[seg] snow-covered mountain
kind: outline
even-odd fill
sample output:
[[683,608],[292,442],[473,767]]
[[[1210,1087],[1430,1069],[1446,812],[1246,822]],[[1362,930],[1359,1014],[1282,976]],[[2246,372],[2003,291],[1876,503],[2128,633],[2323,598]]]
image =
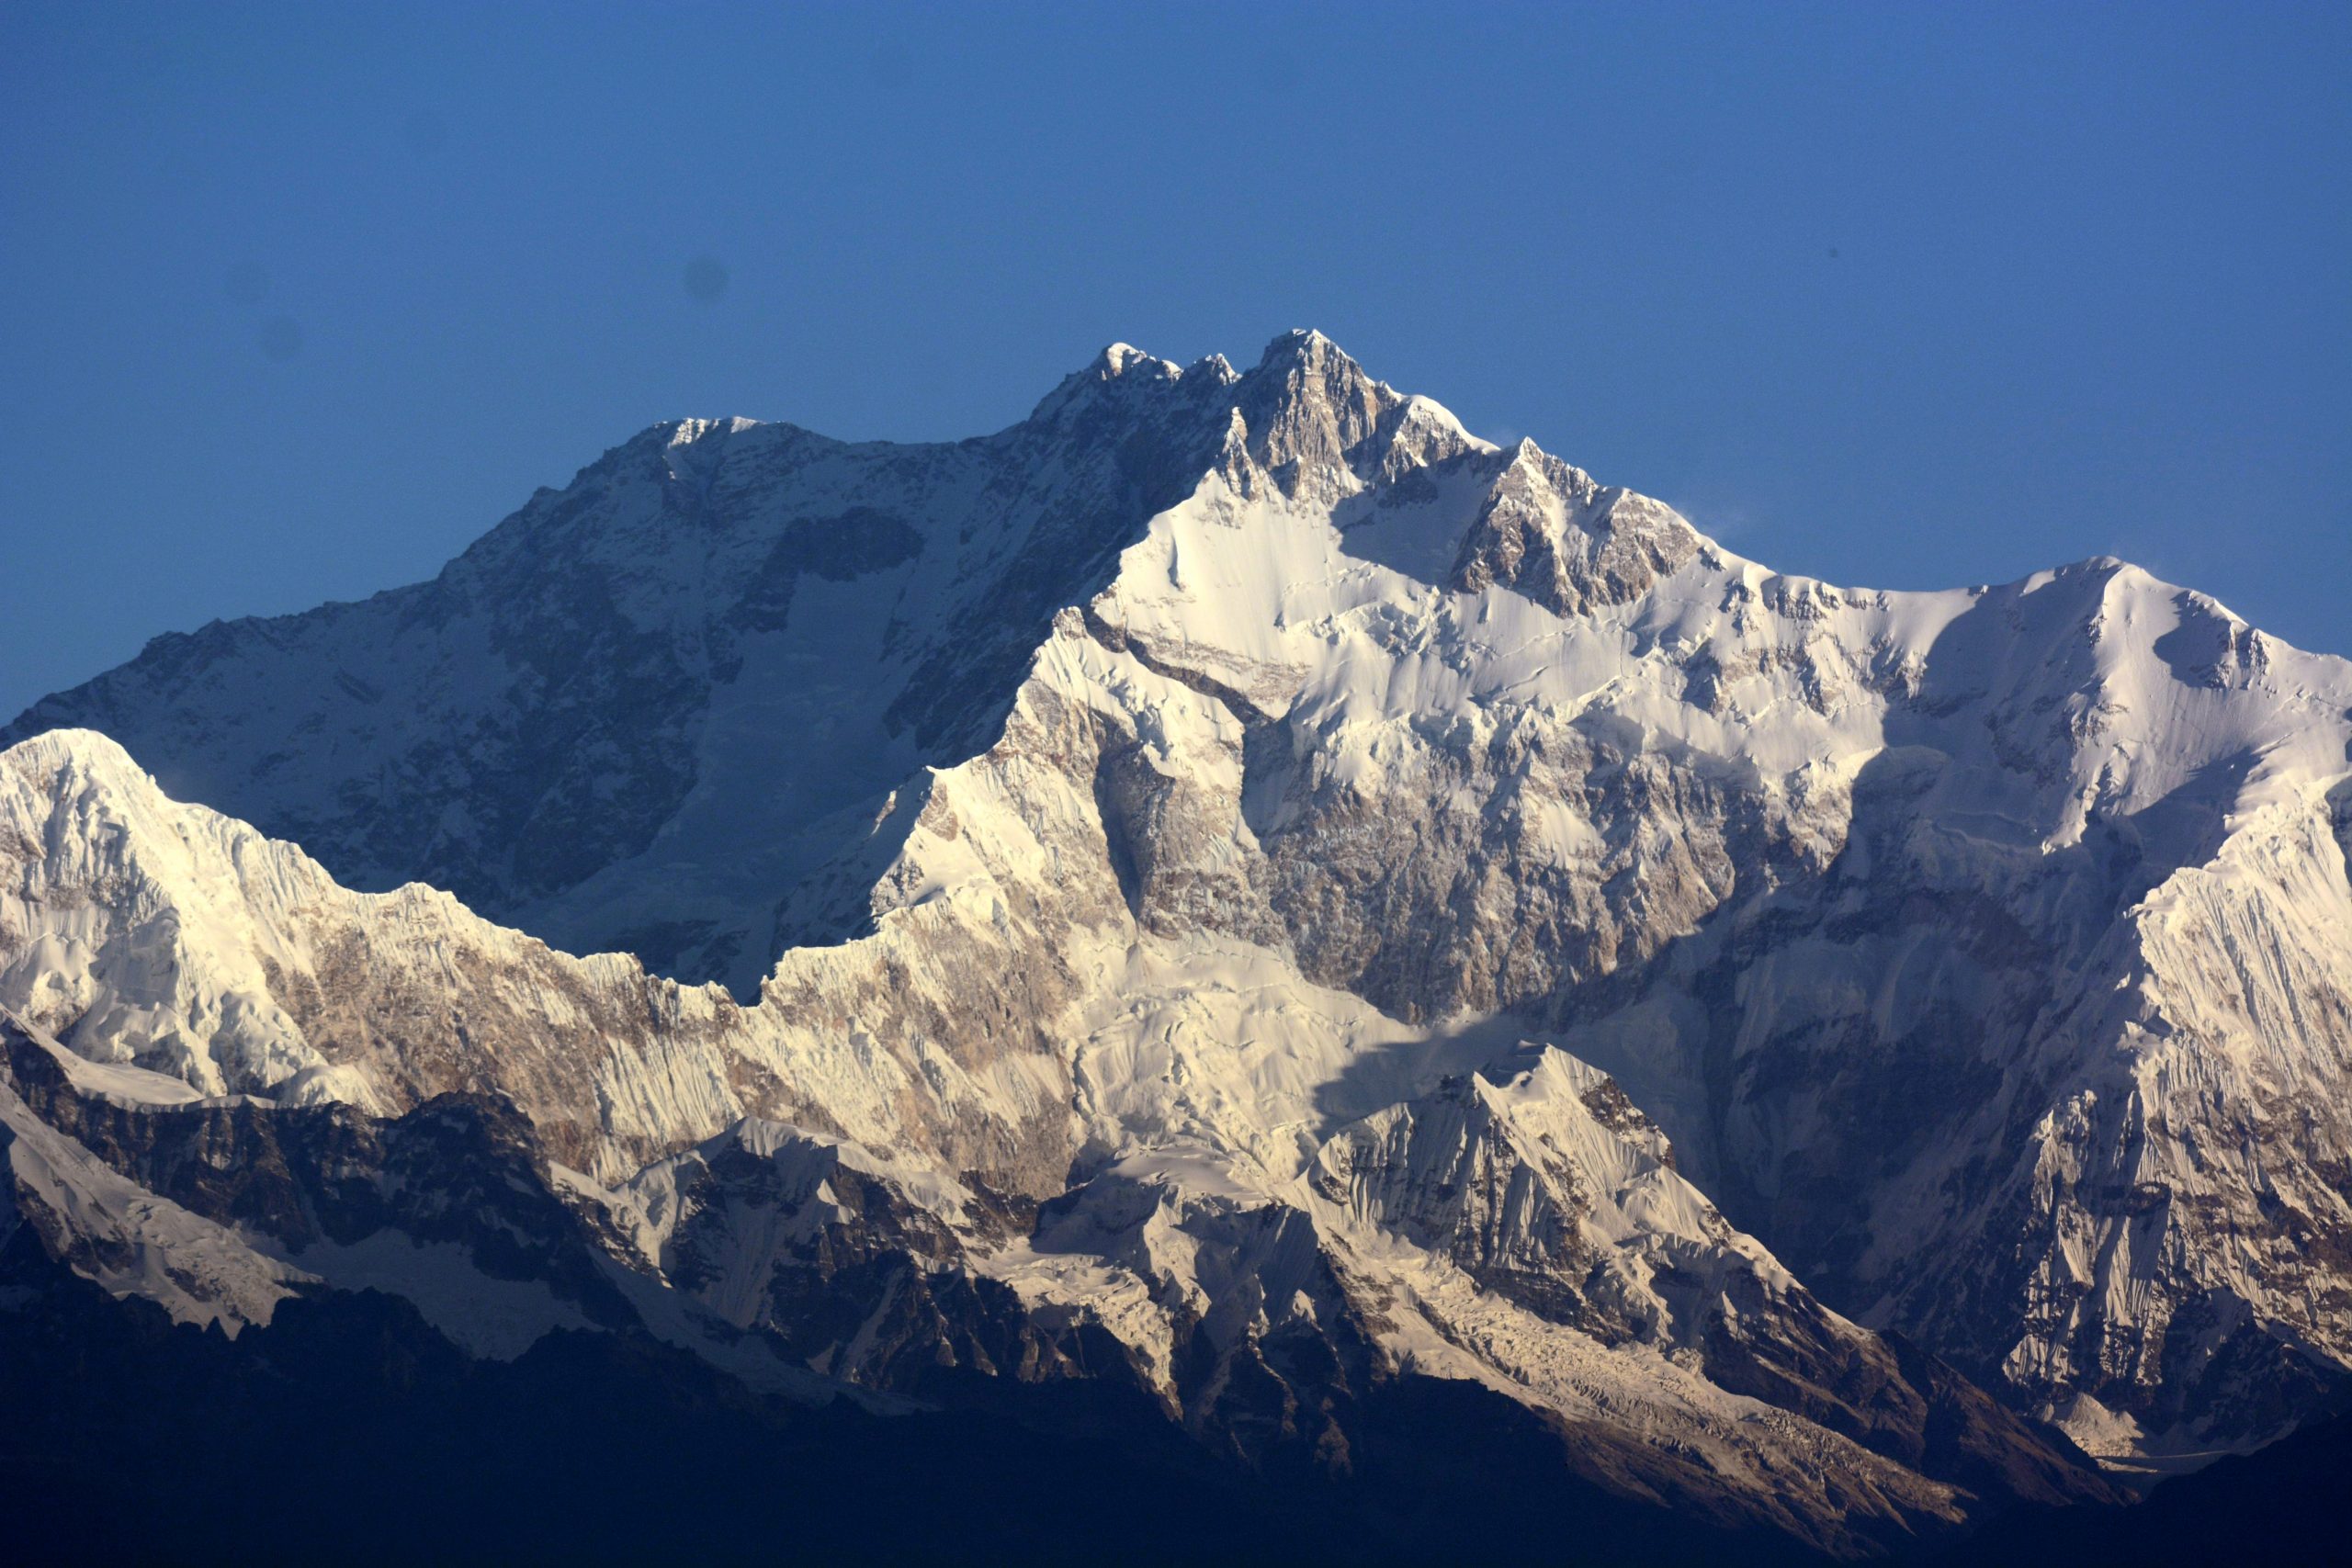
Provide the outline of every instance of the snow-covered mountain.
[[[853,446],[743,420],[658,426],[527,505],[426,585],[179,638],[18,718],[0,756],[0,1004],[9,1011],[11,1225],[110,1291],[227,1327],[263,1324],[289,1293],[387,1289],[481,1356],[564,1326],[642,1332],[793,1397],[922,1398],[941,1366],[1016,1382],[1112,1378],[1242,1463],[1346,1473],[1386,1390],[1434,1378],[1532,1413],[1586,1482],[1850,1552],[2013,1506],[2105,1495],[2079,1450],[2154,1467],[2261,1443],[2326,1404],[2352,1365],[2352,665],[2285,648],[2209,601],[2108,559],[1947,594],[1858,592],[1771,573],[1534,447],[1479,442],[1438,404],[1378,384],[1319,334],[1287,334],[1249,373],[1112,348],[1007,433],[947,446]],[[202,1177],[191,1150],[267,1147],[268,1190]]]

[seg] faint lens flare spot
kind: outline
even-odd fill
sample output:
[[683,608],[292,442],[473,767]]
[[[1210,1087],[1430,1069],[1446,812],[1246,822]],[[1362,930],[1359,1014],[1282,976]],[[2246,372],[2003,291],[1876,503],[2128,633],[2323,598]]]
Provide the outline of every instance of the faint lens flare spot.
[[689,261],[684,269],[683,281],[687,293],[699,301],[707,304],[715,302],[727,293],[731,279],[728,269],[716,256],[702,254]]
[[259,263],[248,260],[232,266],[223,276],[222,288],[225,295],[232,302],[241,305],[254,305],[262,301],[267,294],[270,283],[269,274]]
[[299,355],[304,344],[304,333],[300,324],[289,317],[281,315],[269,318],[261,323],[255,338],[264,354],[272,360],[282,362],[291,360]]

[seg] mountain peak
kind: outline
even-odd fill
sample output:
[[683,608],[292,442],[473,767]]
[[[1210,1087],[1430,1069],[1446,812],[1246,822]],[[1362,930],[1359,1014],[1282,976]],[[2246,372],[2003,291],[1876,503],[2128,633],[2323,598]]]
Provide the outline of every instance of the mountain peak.
[[66,770],[112,784],[132,778],[153,783],[126,749],[113,738],[93,728],[63,727],[47,730],[16,743],[6,754],[19,761],[37,767]]
[[741,415],[717,419],[689,417],[654,427],[649,434],[665,433],[664,445],[672,447],[695,445],[712,435],[731,435],[758,425],[760,422]]
[[1293,329],[1269,342],[1251,378],[1281,377],[1294,387],[1308,382],[1317,383],[1335,394],[1377,394],[1383,402],[1398,400],[1401,395],[1366,372],[1361,364],[1322,332],[1312,329]]
[[1315,365],[1334,357],[1352,365],[1356,363],[1329,337],[1318,330],[1308,328],[1295,328],[1278,335],[1268,344],[1261,357],[1260,368],[1263,369],[1280,364],[1296,362]]
[[1113,342],[1098,353],[1084,367],[1065,377],[1056,388],[1036,404],[1030,417],[1032,423],[1052,421],[1088,402],[1091,395],[1111,386],[1165,386],[1183,379],[1185,369],[1124,342]]
[[1171,378],[1182,374],[1181,368],[1124,342],[1114,342],[1103,348],[1088,367],[1091,372],[1103,378],[1114,378],[1139,368],[1164,378]]

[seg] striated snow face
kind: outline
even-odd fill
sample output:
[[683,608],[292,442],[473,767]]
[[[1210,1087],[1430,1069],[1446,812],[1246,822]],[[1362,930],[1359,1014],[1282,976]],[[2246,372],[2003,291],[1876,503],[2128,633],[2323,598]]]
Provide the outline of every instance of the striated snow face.
[[[2066,1457],[1968,1382],[2135,1462],[2254,1444],[2291,1424],[2352,1366],[2351,666],[2286,649],[2204,599],[2106,559],[1947,594],[1874,593],[1774,574],[1533,446],[1498,449],[1300,333],[1247,373],[1111,349],[1007,433],[952,446],[854,446],[746,421],[660,426],[516,513],[432,583],[283,621],[208,628],[34,709],[0,758],[0,1004],[71,1048],[84,1099],[246,1096],[392,1119],[453,1091],[511,1099],[613,1265],[825,1376],[890,1389],[940,1359],[1015,1376],[1100,1375],[1102,1344],[1178,1421],[1245,1451],[1276,1429],[1338,1452],[1351,1391],[1408,1370],[1475,1381],[1566,1423],[1590,1473],[1623,1490],[1769,1519],[1826,1545],[1968,1513],[1973,1489],[1925,1437],[1953,1429],[2022,1496],[2078,1495]],[[347,1237],[293,1264],[419,1294],[504,1351],[574,1309],[477,1287],[447,1251]]]

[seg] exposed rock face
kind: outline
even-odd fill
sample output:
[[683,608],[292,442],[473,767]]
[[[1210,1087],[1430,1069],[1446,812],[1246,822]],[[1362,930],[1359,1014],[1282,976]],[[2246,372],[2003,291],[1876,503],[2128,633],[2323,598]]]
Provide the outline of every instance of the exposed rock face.
[[[1301,333],[1245,374],[1112,349],[1003,434],[946,447],[855,446],[744,422],[661,427],[524,509],[430,585],[172,643],[18,719],[0,762],[0,998],[80,1100],[18,1091],[28,1132],[217,1225],[250,1219],[120,1127],[207,1124],[273,1171],[288,1194],[329,1179],[285,1153],[339,1127],[371,1171],[463,1104],[616,1289],[694,1303],[692,1339],[888,1394],[922,1393],[945,1367],[1010,1381],[1112,1380],[1244,1463],[1346,1471],[1367,1410],[1415,1375],[1462,1379],[1532,1411],[1590,1480],[1842,1551],[2102,1485],[2034,1416],[2132,1461],[2256,1443],[2312,1410],[2352,1364],[2352,667],[2279,646],[2207,601],[2109,560],[1951,594],[1861,592],[1772,574],[1527,445],[1500,452]],[[239,1286],[254,1300],[306,1285],[287,1219]],[[525,1272],[567,1279],[584,1321],[598,1292],[550,1252]],[[362,1204],[345,1228],[427,1233]],[[110,1082],[145,1110],[91,1113]]]
[[1522,441],[1503,468],[1465,537],[1449,585],[1472,594],[1496,585],[1512,588],[1560,615],[1575,615],[1595,607],[1621,604],[1647,592],[1661,575],[1673,571],[1695,554],[1701,540],[1686,522],[1657,502],[1621,490],[1602,490],[1589,477]]

